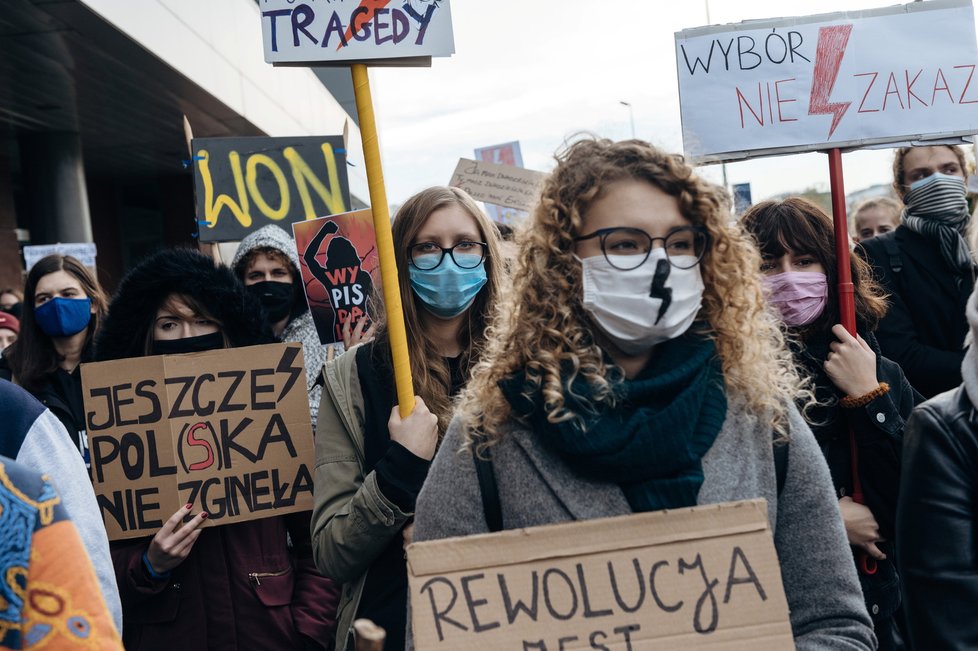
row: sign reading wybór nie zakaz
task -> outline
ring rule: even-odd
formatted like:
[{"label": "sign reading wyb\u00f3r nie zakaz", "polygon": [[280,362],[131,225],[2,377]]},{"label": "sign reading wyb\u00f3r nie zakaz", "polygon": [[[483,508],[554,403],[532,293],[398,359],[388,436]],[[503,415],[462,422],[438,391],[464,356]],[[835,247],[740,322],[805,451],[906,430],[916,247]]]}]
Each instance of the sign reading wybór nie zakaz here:
[{"label": "sign reading wyb\u00f3r nie zakaz", "polygon": [[455,52],[449,0],[412,0],[378,1],[356,0],[260,0],[265,61],[276,65],[291,64],[328,64],[369,63],[373,65],[428,65],[432,56],[449,56]]},{"label": "sign reading wyb\u00f3r nie zakaz", "polygon": [[715,162],[786,153],[951,139],[978,133],[978,54],[972,0],[934,0],[871,10],[756,21],[678,31],[675,40],[685,153],[696,162]]}]

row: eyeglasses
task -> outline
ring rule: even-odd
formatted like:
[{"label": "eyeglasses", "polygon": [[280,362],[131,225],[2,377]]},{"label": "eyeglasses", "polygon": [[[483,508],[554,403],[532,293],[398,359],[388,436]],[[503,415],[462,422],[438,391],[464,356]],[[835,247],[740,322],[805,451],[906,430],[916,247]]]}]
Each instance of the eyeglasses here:
[{"label": "eyeglasses", "polygon": [[600,229],[589,234],[575,238],[577,242],[584,241],[598,237],[604,257],[612,267],[622,271],[627,271],[635,269],[642,265],[648,258],[655,242],[661,241],[668,260],[675,268],[686,269],[694,267],[700,262],[709,246],[710,238],[706,230],[700,226],[687,226],[674,229],[664,237],[654,238],[641,229],[621,227]]},{"label": "eyeglasses", "polygon": [[464,269],[472,269],[478,267],[485,258],[488,247],[486,242],[462,241],[449,248],[444,248],[433,242],[425,242],[416,244],[409,247],[408,251],[410,264],[421,270],[432,270],[440,266],[446,254],[449,254],[456,265]]}]

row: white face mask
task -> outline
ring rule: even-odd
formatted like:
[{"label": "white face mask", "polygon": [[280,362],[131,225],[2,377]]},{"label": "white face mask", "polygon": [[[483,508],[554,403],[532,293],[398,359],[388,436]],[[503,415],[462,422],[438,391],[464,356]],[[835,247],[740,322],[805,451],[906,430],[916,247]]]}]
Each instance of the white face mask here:
[{"label": "white face mask", "polygon": [[682,256],[677,261],[681,263],[687,258],[691,268],[680,269],[670,264],[663,248],[652,249],[647,260],[637,268],[627,271],[618,270],[610,264],[603,254],[581,260],[583,272],[583,304],[601,331],[625,354],[634,355],[646,352],[659,343],[678,337],[687,331],[699,311],[704,289],[699,264],[693,264],[692,256]]}]

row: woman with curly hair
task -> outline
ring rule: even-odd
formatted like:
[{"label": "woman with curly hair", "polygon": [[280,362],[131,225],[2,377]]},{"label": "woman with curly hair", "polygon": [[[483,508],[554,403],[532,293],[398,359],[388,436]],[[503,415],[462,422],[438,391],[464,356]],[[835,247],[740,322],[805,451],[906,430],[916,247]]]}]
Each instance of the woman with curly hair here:
[{"label": "woman with curly hair", "polygon": [[[775,319],[767,312],[756,270],[760,260],[746,236],[727,227],[721,196],[681,159],[636,140],[621,142],[588,139],[575,143],[559,155],[521,240],[513,294],[495,324],[488,349],[469,384],[418,499],[415,541],[483,533],[491,528],[482,501],[474,454],[490,457],[498,488],[501,528],[508,529],[761,497],[766,498],[798,649],[871,649],[876,645],[848,550],[827,467],[809,430],[792,402],[805,392]],[[787,454],[782,489],[774,458]]]},{"label": "woman with curly hair", "polygon": [[411,540],[415,502],[440,439],[451,417],[454,398],[466,383],[485,346],[487,322],[502,288],[498,231],[468,194],[458,188],[432,187],[409,198],[398,211],[391,228],[417,404],[413,413],[402,421],[397,410],[391,354],[383,324],[375,341],[354,347],[324,367],[325,383],[316,434],[315,502],[312,536],[317,565],[323,574],[345,585],[338,615],[337,651],[352,649],[349,639],[354,618],[368,618],[387,630],[386,651],[403,650],[406,621],[407,575],[403,549]]},{"label": "woman with curly hair", "polygon": [[[779,201],[768,201],[755,205],[745,213],[740,224],[756,241],[762,257],[760,268],[769,299],[782,317],[800,373],[813,381],[817,403],[804,412],[828,464],[849,542],[857,554],[860,580],[881,650],[901,648],[894,636],[894,623],[900,603],[900,587],[895,568],[893,541],[901,467],[901,445],[905,421],[923,397],[914,390],[896,363],[882,356],[873,331],[887,309],[881,288],[872,280],[868,265],[856,256],[850,258],[858,334],[855,338],[839,323],[837,267],[832,219],[816,205],[801,198],[794,197]],[[853,445],[858,468],[857,478],[853,472]]]}]

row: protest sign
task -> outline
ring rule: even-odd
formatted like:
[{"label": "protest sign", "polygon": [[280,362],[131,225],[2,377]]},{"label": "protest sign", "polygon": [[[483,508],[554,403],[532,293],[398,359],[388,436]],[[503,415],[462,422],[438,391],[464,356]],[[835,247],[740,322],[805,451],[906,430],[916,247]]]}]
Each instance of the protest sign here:
[{"label": "protest sign", "polygon": [[76,258],[84,265],[91,268],[95,268],[97,251],[95,243],[61,243],[46,245],[30,245],[22,247],[27,272],[42,258],[52,254],[66,255]]},{"label": "protest sign", "polygon": [[351,328],[365,315],[371,322],[374,315],[369,313],[369,302],[375,289],[380,294],[381,282],[376,240],[371,211],[367,209],[293,224],[293,233],[300,260],[300,269],[307,301],[322,344],[330,344],[343,341],[342,328],[347,321],[352,321]]},{"label": "protest sign", "polygon": [[474,198],[484,202],[525,211],[530,209],[536,199],[538,187],[547,175],[542,172],[504,165],[472,160],[463,158],[459,162],[453,173],[450,185],[464,190]]},{"label": "protest sign", "polygon": [[[523,168],[523,162],[519,141],[514,141],[475,149],[475,159],[480,161]],[[520,222],[527,216],[527,212],[490,203],[486,203],[484,207],[492,220],[503,224],[512,225]]]},{"label": "protest sign", "polygon": [[265,61],[272,64],[317,63],[323,64],[356,62],[377,65],[430,64],[431,56],[450,56],[454,51],[454,45],[449,0],[404,0],[388,7],[386,2],[362,2],[358,0],[334,0],[327,2],[296,3],[292,0],[260,0]]},{"label": "protest sign", "polygon": [[978,132],[978,51],[972,0],[935,0],[878,9],[756,21],[684,30],[676,34],[676,52],[685,153],[697,162],[714,162],[785,153],[865,146],[886,143],[913,143],[938,138],[958,138]]},{"label": "protest sign", "polygon": [[571,523],[412,544],[407,550],[412,627],[416,649],[491,649],[501,651],[554,651],[572,649],[716,649],[754,651],[794,649],[786,601],[764,500],[748,501]]},{"label": "protest sign", "polygon": [[110,541],[153,535],[180,506],[192,502],[194,514],[204,509],[209,515],[204,526],[216,526],[312,509],[314,450],[301,344],[268,345],[173,356],[155,356],[82,365],[82,384],[91,456],[91,470],[95,491]]},{"label": "protest sign", "polygon": [[239,241],[250,232],[271,223],[290,223],[345,212],[350,205],[345,145],[341,135],[291,138],[213,138],[192,140],[196,202],[200,242]]}]

